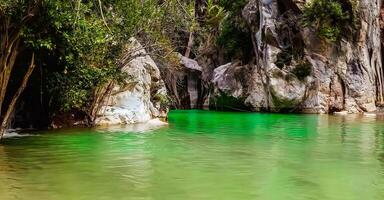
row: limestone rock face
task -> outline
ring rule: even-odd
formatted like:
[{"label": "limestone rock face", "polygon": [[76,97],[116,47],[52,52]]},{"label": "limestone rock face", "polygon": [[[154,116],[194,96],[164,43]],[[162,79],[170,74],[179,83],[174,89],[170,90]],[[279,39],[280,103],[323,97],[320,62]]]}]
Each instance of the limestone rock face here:
[{"label": "limestone rock face", "polygon": [[[383,102],[382,91],[382,81],[383,73],[381,57],[380,26],[380,12],[381,0],[359,0],[357,5],[359,16],[357,21],[359,29],[354,39],[344,39],[335,43],[328,43],[319,38],[312,28],[303,27],[299,23],[306,0],[250,0],[248,4],[243,11],[243,16],[253,32],[254,50],[256,57],[256,64],[252,67],[250,79],[247,83],[247,88],[237,86],[235,82],[229,81],[227,85],[226,93],[235,97],[241,97],[247,105],[251,106],[251,110],[280,111],[291,111],[313,113],[325,113],[343,111],[350,113],[367,112],[375,111],[377,106]],[[221,73],[220,77],[232,76],[231,72],[227,75]],[[216,84],[219,89],[224,87],[220,84]],[[220,83],[221,78],[213,81]],[[292,58],[287,59],[287,55],[291,55]],[[214,71],[220,72],[220,67]]]},{"label": "limestone rock face", "polygon": [[124,84],[118,85],[113,88],[111,95],[108,99],[105,100],[104,105],[100,110],[97,117],[96,122],[97,125],[105,125],[128,124],[145,122],[157,117],[160,117],[166,115],[166,108],[162,106],[162,102],[167,96],[167,92],[163,80],[161,79],[160,72],[157,66],[150,56],[146,52],[139,42],[135,38],[130,38],[127,50],[132,58],[126,63],[122,69],[122,72],[125,72],[127,76]]},{"label": "limestone rock face", "polygon": [[245,91],[242,90],[247,89],[243,87],[243,83],[247,82],[247,78],[248,74],[244,71],[246,70],[246,66],[238,66],[235,64],[229,63],[227,64],[219,67],[214,70],[214,73],[212,83],[213,81],[215,91],[214,94],[219,93],[224,93],[229,96],[231,96],[237,98],[242,96],[244,92]]},{"label": "limestone rock face", "polygon": [[207,107],[205,102],[208,96],[209,90],[204,79],[204,70],[202,66],[195,60],[184,56],[180,54],[176,54],[179,61],[178,66],[170,69],[163,69],[163,75],[164,73],[169,96],[171,97],[171,101],[172,107],[179,109],[202,109]]},{"label": "limestone rock face", "polygon": [[214,69],[212,83],[213,88],[210,95],[210,107],[214,109],[233,110],[237,110],[246,109],[247,105],[245,105],[244,101],[247,95],[248,86],[248,82],[250,79],[250,70],[248,65],[242,66],[237,63],[229,63]]},{"label": "limestone rock face", "polygon": [[180,61],[181,66],[183,67],[179,73],[179,78],[184,80],[186,90],[183,90],[188,93],[184,96],[189,96],[189,108],[196,109],[194,108],[199,108],[199,100],[201,87],[202,71],[202,67],[194,60],[181,55],[179,55]]}]

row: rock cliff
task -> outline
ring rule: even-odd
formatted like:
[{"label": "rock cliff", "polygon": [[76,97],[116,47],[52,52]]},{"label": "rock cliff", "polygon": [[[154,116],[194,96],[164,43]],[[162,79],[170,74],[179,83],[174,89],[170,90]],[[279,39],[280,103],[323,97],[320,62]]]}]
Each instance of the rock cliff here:
[{"label": "rock cliff", "polygon": [[[250,0],[243,10],[243,16],[251,28],[255,58],[256,62],[250,66],[236,66],[229,64],[216,68],[213,82],[214,102],[229,96],[241,101],[245,106],[254,111],[324,113],[343,111],[350,113],[367,112],[374,112],[383,102],[383,79],[380,20],[381,0],[356,0],[357,17],[356,21],[358,29],[355,34],[335,42],[327,42],[320,38],[311,27],[306,27],[299,23],[303,13],[304,5],[309,1],[301,0]],[[244,76],[244,71],[249,71],[249,77]]]},{"label": "rock cliff", "polygon": [[[212,66],[212,62],[206,63],[201,57],[196,59],[200,63],[180,55],[180,68],[173,70],[170,77],[164,77],[168,91],[175,108],[183,109],[206,108],[225,110],[280,112],[323,113],[343,112],[354,113],[377,111],[384,101],[383,96],[382,39],[383,20],[380,0],[345,0],[345,2],[353,2],[353,9],[357,14],[354,19],[357,29],[336,41],[328,41],[318,35],[314,27],[302,25],[303,14],[308,0],[250,0],[241,13],[251,32],[254,58],[248,63],[234,61],[221,66]],[[161,100],[166,98],[167,93],[158,68],[155,63],[136,40],[130,39],[130,49],[140,49],[134,52],[135,58],[128,62],[122,70],[128,74],[127,83],[123,86],[117,86],[113,89],[113,93],[99,113],[97,124],[122,124],[144,122],[165,112]]]},{"label": "rock cliff", "polygon": [[100,110],[97,117],[96,122],[97,125],[105,125],[128,124],[146,122],[153,118],[166,116],[167,108],[163,105],[167,98],[167,92],[163,81],[161,78],[159,69],[155,63],[142,46],[136,39],[131,38],[126,51],[129,52],[130,57],[122,69],[126,74],[125,82],[115,86],[112,91],[111,95],[105,100],[104,105]]}]

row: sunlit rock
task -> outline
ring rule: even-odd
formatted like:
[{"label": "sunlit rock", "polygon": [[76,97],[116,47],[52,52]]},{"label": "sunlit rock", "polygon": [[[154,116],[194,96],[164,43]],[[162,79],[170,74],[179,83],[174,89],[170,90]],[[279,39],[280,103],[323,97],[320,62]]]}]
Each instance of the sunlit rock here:
[{"label": "sunlit rock", "polygon": [[127,50],[132,57],[121,70],[128,75],[124,81],[126,82],[114,87],[111,96],[106,99],[105,105],[100,110],[96,122],[97,125],[104,125],[127,124],[146,122],[154,118],[166,116],[167,108],[162,107],[162,102],[167,95],[164,83],[161,78],[159,69],[151,57],[147,53],[140,43],[135,38],[130,38]]}]

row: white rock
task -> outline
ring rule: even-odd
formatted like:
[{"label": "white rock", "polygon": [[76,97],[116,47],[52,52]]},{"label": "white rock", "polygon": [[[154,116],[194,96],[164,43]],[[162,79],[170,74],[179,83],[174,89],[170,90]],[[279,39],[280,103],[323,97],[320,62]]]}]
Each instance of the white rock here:
[{"label": "white rock", "polygon": [[134,58],[125,65],[122,69],[127,75],[125,86],[117,86],[113,88],[112,95],[105,101],[104,105],[100,110],[96,122],[97,125],[109,125],[124,124],[141,123],[146,122],[158,116],[160,112],[159,107],[156,102],[151,102],[151,92],[152,86],[156,90],[154,94],[166,95],[166,90],[163,82],[160,76],[160,71],[153,60],[146,52],[139,42],[132,37],[129,41],[129,46],[127,51],[131,51]]},{"label": "white rock", "polygon": [[[348,113],[376,112],[377,89],[378,78],[382,73],[380,34],[380,10],[381,0],[359,0],[356,7],[359,13],[357,21],[359,25],[359,35],[353,39],[344,39],[336,43],[328,43],[320,39],[313,29],[296,26],[298,33],[291,37],[296,37],[292,45],[295,51],[301,51],[304,57],[299,59],[292,56],[292,61],[285,65],[278,74],[283,76],[275,76],[277,71],[275,63],[280,52],[289,45],[289,38],[287,38],[287,29],[294,26],[294,22],[300,19],[300,13],[290,12],[285,12],[283,18],[280,6],[289,5],[296,5],[300,10],[307,1],[299,0],[286,0],[283,5],[274,0],[250,0],[243,10],[242,15],[253,29],[254,49],[257,55],[255,69],[252,76],[254,80],[250,80],[248,88],[241,88],[249,92],[245,102],[257,110],[263,109],[274,111],[275,102],[285,102],[290,107],[294,107],[295,111],[299,111],[311,113],[328,113],[334,110],[344,110]],[[293,71],[297,64],[304,61],[308,62],[311,66],[312,72],[307,78],[298,82],[293,76]],[[300,42],[303,49],[299,50]],[[235,87],[234,92],[239,91]]]}]

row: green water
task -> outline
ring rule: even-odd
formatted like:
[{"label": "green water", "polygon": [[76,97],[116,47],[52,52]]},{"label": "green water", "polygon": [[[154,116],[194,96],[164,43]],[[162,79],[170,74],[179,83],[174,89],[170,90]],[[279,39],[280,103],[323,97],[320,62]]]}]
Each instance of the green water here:
[{"label": "green water", "polygon": [[53,200],[81,199],[92,200],[104,199],[173,200],[203,199],[222,200],[244,200],[248,199],[267,200],[384,200],[384,119],[377,117],[350,116],[342,117],[322,115],[295,115],[228,113],[188,111],[171,112],[168,125],[159,129],[147,130],[137,127],[117,128],[106,130],[98,130],[82,129],[39,133],[35,136],[7,138],[0,147],[0,199]]}]

